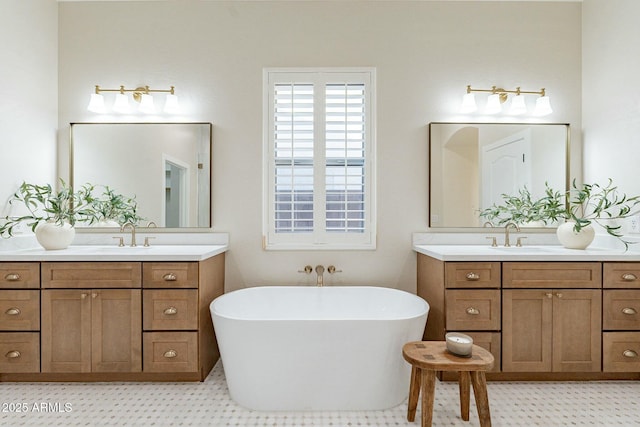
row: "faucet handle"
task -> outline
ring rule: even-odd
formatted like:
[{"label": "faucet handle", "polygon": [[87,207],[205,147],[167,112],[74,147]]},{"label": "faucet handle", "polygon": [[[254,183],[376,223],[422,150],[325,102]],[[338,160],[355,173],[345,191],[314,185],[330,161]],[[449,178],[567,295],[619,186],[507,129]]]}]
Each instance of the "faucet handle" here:
[{"label": "faucet handle", "polygon": [[484,237],[487,239],[492,239],[491,246],[491,247],[495,247],[499,246],[497,244],[497,240],[495,236],[491,236],[493,237]]},{"label": "faucet handle", "polygon": [[343,271],[341,270],[337,270],[335,266],[331,265],[330,264],[327,268],[327,272],[331,274],[337,273],[341,273]]},{"label": "faucet handle", "polygon": [[522,241],[522,239],[526,239],[528,237],[522,236],[517,238],[516,247],[521,247],[523,246]]},{"label": "faucet handle", "polygon": [[303,270],[298,270],[298,273],[312,274],[310,273],[313,271],[313,267],[310,265],[306,265]]},{"label": "faucet handle", "polygon": [[144,245],[142,246],[146,247],[150,247],[150,243],[149,240],[151,239],[155,239],[155,237],[150,236],[146,236],[144,241]]},{"label": "faucet handle", "polygon": [[119,239],[118,243],[118,247],[123,247],[125,246],[124,242],[124,238],[120,236],[115,237],[114,235],[113,239]]}]

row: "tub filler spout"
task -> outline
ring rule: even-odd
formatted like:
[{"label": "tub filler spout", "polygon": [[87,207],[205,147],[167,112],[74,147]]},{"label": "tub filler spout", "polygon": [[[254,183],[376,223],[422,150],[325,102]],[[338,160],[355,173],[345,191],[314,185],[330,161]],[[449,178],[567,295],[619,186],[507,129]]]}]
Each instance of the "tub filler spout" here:
[{"label": "tub filler spout", "polygon": [[322,287],[323,285],[323,276],[325,268],[321,265],[317,265],[315,268],[315,270],[317,274],[317,281],[316,283],[318,287]]}]

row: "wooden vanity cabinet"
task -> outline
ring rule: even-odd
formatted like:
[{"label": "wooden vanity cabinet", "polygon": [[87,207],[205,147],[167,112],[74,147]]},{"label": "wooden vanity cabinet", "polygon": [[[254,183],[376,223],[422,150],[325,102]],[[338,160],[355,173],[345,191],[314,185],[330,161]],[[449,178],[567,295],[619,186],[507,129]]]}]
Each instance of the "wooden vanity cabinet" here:
[{"label": "wooden vanity cabinet", "polygon": [[640,263],[626,262],[610,262],[604,264],[603,274],[604,278],[603,285],[603,372],[640,372]]},{"label": "wooden vanity cabinet", "polygon": [[44,262],[42,266],[42,326],[42,372],[59,373],[113,372],[140,372],[142,368],[141,288],[141,262]]},{"label": "wooden vanity cabinet", "polygon": [[36,373],[40,371],[40,272],[39,263],[31,262],[2,262],[0,266],[0,373]]}]

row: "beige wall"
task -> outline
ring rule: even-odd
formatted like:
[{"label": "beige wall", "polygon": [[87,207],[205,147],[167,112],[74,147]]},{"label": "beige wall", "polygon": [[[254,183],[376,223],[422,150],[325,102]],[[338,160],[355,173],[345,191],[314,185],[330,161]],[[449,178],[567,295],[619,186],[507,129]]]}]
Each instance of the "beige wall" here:
[{"label": "beige wall", "polygon": [[[305,283],[307,279],[296,271],[306,264],[334,264],[343,270],[332,282],[391,286],[411,291],[415,289],[415,254],[411,249],[411,233],[427,229],[427,125],[430,121],[497,120],[478,116],[460,116],[457,112],[466,85],[537,88],[546,87],[556,111],[544,121],[569,122],[580,130],[581,3],[517,2],[448,2],[383,1],[217,2],[64,2],[59,4],[60,26],[60,108],[59,123],[61,140],[65,137],[69,122],[111,120],[115,117],[99,117],[85,110],[93,84],[111,87],[147,84],[155,88],[174,85],[186,109],[183,120],[214,122],[213,205],[214,229],[230,233],[231,247],[227,260],[227,290],[253,285]],[[309,66],[371,66],[377,69],[378,242],[376,251],[326,252],[268,252],[262,250],[262,67],[305,67]]]},{"label": "beige wall", "polygon": [[2,56],[0,70],[0,143],[2,163],[0,167],[0,217],[11,213],[5,202],[24,180],[42,184],[54,181],[56,176],[56,141],[58,90],[57,80],[58,24],[58,6],[55,0],[1,0],[0,5],[0,51]]},{"label": "beige wall", "polygon": [[637,81],[640,74],[640,58],[637,54],[640,37],[640,26],[637,21],[640,14],[640,3],[636,0],[583,0],[583,101],[584,177],[586,182],[605,182],[611,177],[622,191],[635,195],[640,193],[640,176],[637,171],[640,160],[640,86]]}]

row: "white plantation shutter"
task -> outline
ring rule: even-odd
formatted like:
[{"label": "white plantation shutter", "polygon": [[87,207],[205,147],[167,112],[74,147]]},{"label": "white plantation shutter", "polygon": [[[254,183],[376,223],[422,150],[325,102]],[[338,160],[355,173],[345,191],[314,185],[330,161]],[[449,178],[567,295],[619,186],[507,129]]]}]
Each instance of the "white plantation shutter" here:
[{"label": "white plantation shutter", "polygon": [[375,248],[374,157],[373,121],[374,115],[373,90],[374,82],[373,69],[346,71],[321,69],[323,70],[265,70],[265,146],[264,247],[271,249],[352,249]]}]

